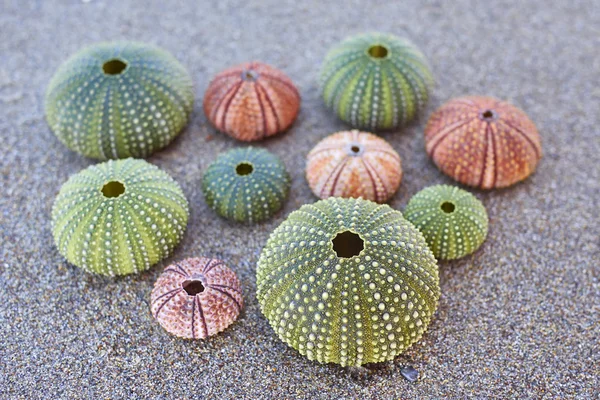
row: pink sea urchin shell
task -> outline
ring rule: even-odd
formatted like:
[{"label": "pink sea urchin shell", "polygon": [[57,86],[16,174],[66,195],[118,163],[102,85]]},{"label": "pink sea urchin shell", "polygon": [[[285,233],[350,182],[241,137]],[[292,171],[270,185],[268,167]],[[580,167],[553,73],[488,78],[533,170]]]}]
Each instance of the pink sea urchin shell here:
[{"label": "pink sea urchin shell", "polygon": [[202,258],[189,258],[168,266],[157,280],[151,295],[151,312],[165,330],[174,335],[180,337],[194,339],[203,339],[223,331],[236,320],[243,306],[243,299],[238,278],[220,259]]}]

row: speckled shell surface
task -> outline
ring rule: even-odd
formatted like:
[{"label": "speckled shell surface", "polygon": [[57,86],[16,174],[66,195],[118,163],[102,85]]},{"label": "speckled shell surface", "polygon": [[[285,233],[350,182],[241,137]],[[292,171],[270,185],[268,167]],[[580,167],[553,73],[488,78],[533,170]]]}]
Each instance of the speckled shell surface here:
[{"label": "speckled shell surface", "polygon": [[[398,212],[388,206],[361,199],[328,198],[303,207],[292,213],[271,235],[260,256],[257,271],[257,297],[262,311],[279,337],[285,342],[310,359],[324,363],[331,362],[346,366],[356,366],[368,363],[390,360],[421,338],[435,312],[440,293],[437,263],[421,233]],[[349,258],[339,257],[332,241],[347,230],[363,239],[363,251]]]},{"label": "speckled shell surface", "polygon": [[[329,52],[322,65],[320,81],[323,98],[327,106],[335,111],[339,118],[354,127],[375,130],[391,129],[400,126],[413,119],[426,105],[433,82],[432,75],[426,60],[420,50],[407,40],[393,35],[380,33],[366,33],[347,38]],[[380,49],[379,53],[372,49]]]},{"label": "speckled shell surface", "polygon": [[[61,65],[51,81],[47,90],[45,104],[47,121],[58,138],[70,149],[88,157],[102,160],[132,157],[143,158],[168,145],[185,125],[192,110],[194,96],[191,78],[183,66],[166,51],[149,45],[133,42],[111,42],[92,45],[77,53]],[[112,69],[105,69],[104,65],[113,60],[117,60]],[[120,72],[119,61],[127,66]]]},{"label": "speckled shell surface", "polygon": [[318,143],[310,152],[307,157],[306,177],[311,189],[316,196],[323,199],[328,197],[361,198],[381,203],[390,199],[399,187],[402,177],[402,172],[400,156],[386,141],[370,133],[354,130],[340,132],[330,135]]},{"label": "speckled shell surface", "polygon": [[286,130],[296,119],[300,105],[300,95],[292,81],[281,71],[264,63],[252,62],[235,66],[227,69],[215,76],[206,91],[204,98],[204,112],[212,124],[219,130],[241,141],[256,141]]},{"label": "speckled shell surface", "polygon": [[[222,154],[207,168],[202,181],[202,188],[207,204],[222,217],[240,222],[254,223],[262,221],[270,217],[282,207],[288,195],[291,182],[290,177],[282,161],[275,155],[264,149],[250,147],[233,149]],[[251,166],[251,172],[243,175],[238,172],[238,167],[243,165]]]},{"label": "speckled shell surface", "polygon": [[[238,317],[243,305],[243,299],[239,281],[235,273],[220,260],[211,258],[188,258],[168,266],[157,280],[151,295],[151,312],[165,330],[176,336],[191,339],[203,339],[221,332],[233,323]],[[192,295],[186,291],[186,283],[198,280],[202,286],[202,291]]]},{"label": "speckled shell surface", "polygon": [[[60,190],[52,208],[52,230],[56,246],[61,254],[71,263],[89,272],[110,276],[130,274],[142,271],[171,254],[184,235],[188,218],[188,203],[179,185],[165,172],[144,160],[126,159],[115,161],[111,160],[89,167],[70,177]],[[119,196],[107,197],[104,192],[109,181],[124,190]]]},{"label": "speckled shell surface", "polygon": [[533,173],[542,155],[541,140],[535,125],[523,111],[508,103],[490,97],[468,96],[450,100],[433,113],[428,122],[425,131],[426,152],[442,172],[465,185],[487,189],[507,187],[526,178]]},{"label": "speckled shell surface", "polygon": [[441,259],[456,259],[472,253],[480,247],[486,238],[488,230],[488,217],[485,207],[474,195],[457,187],[446,185],[435,185],[422,190],[411,198],[404,212],[403,216],[422,232],[429,246],[436,258]]}]

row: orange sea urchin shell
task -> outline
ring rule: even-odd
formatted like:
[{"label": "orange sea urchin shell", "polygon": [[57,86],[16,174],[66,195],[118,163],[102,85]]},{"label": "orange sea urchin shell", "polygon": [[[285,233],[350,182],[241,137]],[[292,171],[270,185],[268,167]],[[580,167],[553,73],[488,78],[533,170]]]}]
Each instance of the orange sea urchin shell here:
[{"label": "orange sea urchin shell", "polygon": [[315,146],[308,155],[307,160],[306,176],[310,187],[316,196],[322,199],[330,197],[361,198],[381,203],[387,201],[397,190],[402,178],[402,172],[400,156],[384,139],[370,133],[353,130],[335,133],[324,139]]},{"label": "orange sea urchin shell", "polygon": [[440,170],[454,179],[466,185],[487,189],[507,187],[528,177],[535,169],[542,155],[540,137],[534,124],[523,111],[508,103],[490,97],[470,96],[450,100],[431,115],[425,130],[426,151]]},{"label": "orange sea urchin shell", "polygon": [[236,320],[243,306],[243,299],[238,278],[221,260],[208,258],[188,258],[167,267],[156,282],[151,295],[151,310],[153,315],[167,332],[179,337],[194,339],[202,339],[220,332],[225,329]]},{"label": "orange sea urchin shell", "polygon": [[243,64],[227,69],[216,76],[209,85],[204,98],[204,112],[213,125],[218,129],[241,141],[256,141],[285,130],[295,121],[300,105],[300,95],[294,84],[284,73],[266,64],[257,62]]}]

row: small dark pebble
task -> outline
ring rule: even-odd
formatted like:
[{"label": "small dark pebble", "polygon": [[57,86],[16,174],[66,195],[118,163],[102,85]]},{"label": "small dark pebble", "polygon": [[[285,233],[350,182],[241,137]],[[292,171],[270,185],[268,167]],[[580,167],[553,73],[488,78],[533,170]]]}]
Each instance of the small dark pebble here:
[{"label": "small dark pebble", "polygon": [[400,372],[404,378],[411,382],[415,382],[417,381],[419,376],[419,372],[414,368],[411,366],[407,366],[402,368],[401,368]]}]

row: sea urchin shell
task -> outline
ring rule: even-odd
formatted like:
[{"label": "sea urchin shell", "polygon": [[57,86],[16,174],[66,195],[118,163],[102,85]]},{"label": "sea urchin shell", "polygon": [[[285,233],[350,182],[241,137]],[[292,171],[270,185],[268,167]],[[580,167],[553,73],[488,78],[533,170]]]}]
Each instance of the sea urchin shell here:
[{"label": "sea urchin shell", "polygon": [[223,217],[240,222],[260,222],[270,217],[282,207],[289,191],[290,185],[290,178],[282,161],[275,155],[264,149],[249,147],[234,149],[220,155],[207,169],[202,180],[202,188],[207,204]]},{"label": "sea urchin shell", "polygon": [[482,203],[470,193],[457,187],[446,185],[435,185],[422,190],[412,197],[404,212],[404,217],[422,232],[435,257],[441,259],[456,259],[472,253],[478,249],[485,240],[488,229],[488,218],[486,210]]},{"label": "sea urchin shell", "polygon": [[183,237],[188,219],[188,204],[180,187],[168,174],[144,160],[127,159],[115,161],[111,160],[92,166],[72,176],[61,188],[52,209],[52,229],[55,242],[60,253],[71,263],[89,272],[110,276],[130,274],[147,269],[161,259],[168,256]]},{"label": "sea urchin shell", "polygon": [[295,121],[300,105],[300,96],[294,84],[287,76],[277,69],[263,63],[253,62],[235,66],[225,70],[217,75],[210,83],[204,98],[204,111],[207,117],[216,128],[241,141],[256,141],[286,130]]},{"label": "sea urchin shell", "polygon": [[437,263],[421,233],[398,212],[388,206],[361,199],[329,198],[301,208],[291,214],[271,235],[259,259],[257,271],[257,297],[263,313],[281,339],[311,360],[339,363],[343,366],[357,366],[368,363],[390,360],[419,339],[426,329],[436,308],[440,293]]},{"label": "sea urchin shell", "polygon": [[193,105],[193,91],[191,78],[182,65],[168,53],[161,49],[149,45],[132,42],[113,42],[96,44],[77,53],[61,66],[50,83],[46,96],[46,112],[49,125],[60,140],[69,148],[85,156],[97,159],[111,159],[133,157],[142,158],[168,145],[186,124]]},{"label": "sea urchin shell", "polygon": [[322,199],[327,197],[362,198],[382,203],[390,199],[397,189],[401,181],[402,173],[400,157],[394,149],[384,140],[370,133],[354,130],[332,134],[318,143],[307,156],[306,178],[314,194]]},{"label": "sea urchin shell", "polygon": [[470,186],[486,189],[507,187],[528,177],[535,169],[542,155],[540,137],[536,127],[524,112],[510,104],[490,97],[469,96],[450,100],[433,113],[428,122],[425,131],[426,151],[440,170],[457,181]]},{"label": "sea urchin shell", "polygon": [[322,94],[326,105],[334,110],[339,118],[354,127],[375,130],[395,128],[413,119],[418,112],[424,108],[428,100],[430,88],[433,84],[433,79],[424,55],[407,40],[389,34],[371,33],[351,37],[345,40],[328,53],[322,66],[321,77]]},{"label": "sea urchin shell", "polygon": [[192,339],[203,339],[216,334],[224,330],[236,320],[243,306],[243,299],[238,278],[232,270],[227,267],[222,260],[208,258],[188,258],[167,267],[158,279],[151,294],[151,308],[152,314],[158,321],[164,329],[175,336]]}]

